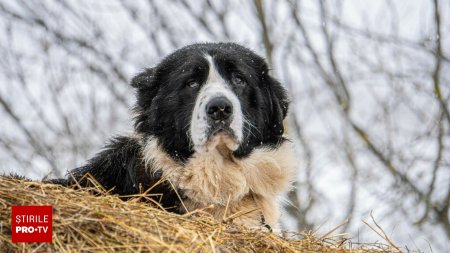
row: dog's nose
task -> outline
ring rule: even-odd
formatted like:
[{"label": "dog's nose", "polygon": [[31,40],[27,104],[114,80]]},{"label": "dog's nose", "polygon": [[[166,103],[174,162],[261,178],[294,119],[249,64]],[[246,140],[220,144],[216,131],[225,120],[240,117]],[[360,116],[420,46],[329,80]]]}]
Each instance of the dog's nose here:
[{"label": "dog's nose", "polygon": [[210,101],[208,103],[206,106],[206,111],[209,118],[213,120],[225,120],[229,118],[232,115],[233,109],[232,103],[226,98],[224,97],[216,97],[218,98],[214,98]]}]

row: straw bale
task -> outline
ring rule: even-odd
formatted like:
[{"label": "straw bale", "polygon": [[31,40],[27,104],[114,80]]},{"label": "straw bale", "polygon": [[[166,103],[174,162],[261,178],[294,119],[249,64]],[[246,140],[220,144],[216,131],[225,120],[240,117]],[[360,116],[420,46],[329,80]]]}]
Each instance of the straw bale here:
[{"label": "straw bale", "polygon": [[[135,196],[129,200],[124,201],[97,188],[78,190],[55,185],[10,178],[0,177],[0,252],[137,252],[344,252],[396,252],[393,248],[380,244],[353,244],[348,240],[330,235],[320,237],[311,232],[305,233],[285,233],[281,235],[257,229],[248,229],[230,224],[225,221],[216,221],[200,210],[189,214],[179,215],[162,210],[147,202],[143,201],[145,195]],[[53,243],[11,243],[11,209],[12,205],[53,205]]]}]

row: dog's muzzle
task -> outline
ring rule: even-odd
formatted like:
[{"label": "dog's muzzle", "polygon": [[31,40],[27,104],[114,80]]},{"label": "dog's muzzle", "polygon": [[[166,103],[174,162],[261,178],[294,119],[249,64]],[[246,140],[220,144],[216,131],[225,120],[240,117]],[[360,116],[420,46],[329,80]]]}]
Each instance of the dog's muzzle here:
[{"label": "dog's muzzle", "polygon": [[233,131],[230,126],[231,122],[233,118],[233,106],[231,101],[225,97],[217,97],[210,100],[205,107],[207,117],[207,121],[209,126],[209,136],[212,136],[218,133],[224,133],[232,137],[235,137]]},{"label": "dog's muzzle", "polygon": [[201,89],[197,97],[192,116],[190,127],[190,134],[195,150],[200,152],[216,146],[220,144],[225,144],[231,150],[236,150],[242,140],[243,134],[243,122],[244,120],[239,99],[226,83],[224,80],[216,80],[218,75],[217,73]]}]

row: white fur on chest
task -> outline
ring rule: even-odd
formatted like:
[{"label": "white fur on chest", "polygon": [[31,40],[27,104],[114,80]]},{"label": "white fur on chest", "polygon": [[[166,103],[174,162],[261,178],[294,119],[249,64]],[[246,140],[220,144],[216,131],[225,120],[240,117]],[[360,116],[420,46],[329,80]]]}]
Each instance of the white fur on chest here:
[{"label": "white fur on chest", "polygon": [[[156,139],[150,139],[144,149],[144,157],[148,168],[160,170],[163,176],[175,186],[183,191],[183,195],[189,200],[184,203],[189,212],[195,209],[215,205],[211,212],[215,216],[222,216],[227,205],[231,212],[243,212],[252,209],[259,209],[264,216],[268,224],[274,226],[278,219],[278,205],[277,200],[278,196],[290,189],[295,173],[295,162],[293,148],[290,142],[286,141],[275,149],[262,148],[254,150],[248,157],[240,159],[234,158],[226,147],[219,146],[201,154],[196,153],[183,165],[172,160],[158,145]],[[258,225],[260,215],[249,214],[243,225]]]}]

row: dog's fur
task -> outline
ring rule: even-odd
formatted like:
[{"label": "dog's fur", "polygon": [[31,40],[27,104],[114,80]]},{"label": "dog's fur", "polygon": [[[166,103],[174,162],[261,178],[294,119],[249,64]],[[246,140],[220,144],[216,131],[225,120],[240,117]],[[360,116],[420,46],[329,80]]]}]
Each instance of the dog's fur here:
[{"label": "dog's fur", "polygon": [[[82,178],[89,172],[103,187],[121,195],[135,194],[150,189],[148,193],[165,208],[174,212],[185,213],[202,207],[218,219],[232,216],[236,222],[247,226],[276,225],[279,217],[279,195],[288,190],[294,177],[295,162],[291,143],[283,137],[283,121],[289,108],[285,90],[268,72],[268,67],[263,59],[248,49],[233,43],[207,43],[187,46],[171,54],[155,67],[146,70],[131,80],[131,84],[136,90],[137,101],[134,109],[135,119],[135,133],[129,136],[116,137],[98,154],[84,166],[71,171],[67,180],[60,179],[53,182],[69,185],[76,183],[83,185]],[[227,104],[230,116],[226,118],[219,114],[219,120],[209,110],[219,97]],[[222,113],[224,108],[219,106],[217,113]]]}]

